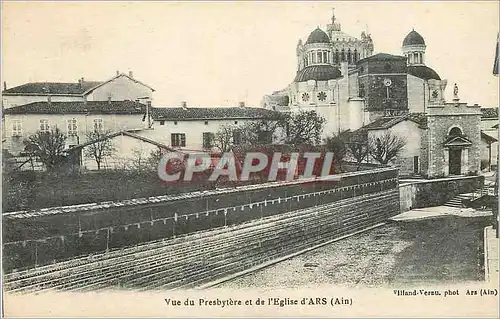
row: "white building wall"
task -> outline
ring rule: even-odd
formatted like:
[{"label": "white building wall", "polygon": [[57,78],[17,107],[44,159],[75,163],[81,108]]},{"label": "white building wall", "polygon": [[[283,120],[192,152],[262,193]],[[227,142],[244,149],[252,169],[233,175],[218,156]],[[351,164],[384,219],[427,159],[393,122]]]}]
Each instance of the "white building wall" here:
[{"label": "white building wall", "polygon": [[[48,102],[48,96],[40,95],[2,95],[3,108],[6,109],[17,106],[31,103],[36,102]],[[83,96],[63,96],[51,95],[51,102],[66,102],[79,101],[83,101]]]},{"label": "white building wall", "polygon": [[133,100],[131,101],[141,98],[146,98],[152,99],[152,90],[146,86],[131,79],[123,75],[112,80],[104,84],[91,92],[87,96],[87,101],[104,101],[109,99],[110,96],[113,101]]},{"label": "white building wall", "polygon": [[171,134],[176,133],[182,133],[186,134],[186,146],[178,149],[193,150],[203,150],[203,132],[217,133],[220,129],[222,125],[226,125],[239,126],[254,120],[242,119],[229,119],[227,120],[193,120],[189,121],[185,120],[184,121],[178,120],[176,125],[176,121],[165,121],[162,126],[160,121],[154,121],[152,130],[145,130],[138,133],[142,136],[146,137],[171,147]]},{"label": "white building wall", "polygon": [[[111,143],[115,150],[111,156],[104,158],[100,169],[119,169],[144,168],[148,159],[151,156],[152,152],[158,150],[157,146],[126,135],[119,135],[111,139]],[[97,170],[97,165],[95,159],[85,156],[85,147],[82,151],[82,168],[89,170]]]},{"label": "white building wall", "polygon": [[[49,127],[59,127],[64,135],[68,133],[68,120],[73,119],[77,119],[77,136],[72,136],[67,139],[66,143],[69,145],[74,145],[85,142],[86,133],[93,131],[94,125],[94,119],[102,119],[104,130],[114,132],[127,129],[135,129],[144,127],[144,122],[142,122],[143,114],[91,114],[87,115],[83,114],[5,114],[5,124],[3,148],[16,155],[24,149],[23,140],[27,139],[30,135],[35,134],[40,128],[40,120],[44,119],[48,120]],[[21,136],[13,136],[13,123],[17,120],[21,121],[22,128],[22,132]]]},{"label": "white building wall", "polygon": [[407,79],[408,108],[410,113],[421,113],[425,112],[425,105],[427,102],[428,98],[427,94],[428,90],[428,86],[425,80],[419,78],[408,74]]},{"label": "white building wall", "polygon": [[[413,173],[414,156],[418,156],[419,164],[421,161],[421,144],[422,128],[421,130],[415,122],[407,120],[399,123],[386,130],[383,129],[379,130],[370,130],[368,133],[369,138],[375,138],[384,134],[388,131],[397,136],[404,138],[406,142],[406,145],[398,157],[391,161],[394,165],[398,166],[402,175],[409,175]],[[420,173],[420,166],[419,171]]]}]

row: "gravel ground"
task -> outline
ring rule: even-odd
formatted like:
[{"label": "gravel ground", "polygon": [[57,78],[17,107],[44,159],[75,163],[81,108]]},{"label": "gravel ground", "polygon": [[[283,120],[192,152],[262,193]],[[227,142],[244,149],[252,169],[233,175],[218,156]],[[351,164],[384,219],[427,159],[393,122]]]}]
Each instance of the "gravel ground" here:
[{"label": "gravel ground", "polygon": [[274,289],[283,288],[310,288],[326,285],[334,285],[340,287],[392,287],[424,283],[453,283],[483,280],[482,261],[482,229],[489,223],[486,217],[466,218],[449,216],[435,219],[407,222],[393,222],[383,226],[322,247],[252,273],[218,285],[217,288],[239,289],[244,288]]}]

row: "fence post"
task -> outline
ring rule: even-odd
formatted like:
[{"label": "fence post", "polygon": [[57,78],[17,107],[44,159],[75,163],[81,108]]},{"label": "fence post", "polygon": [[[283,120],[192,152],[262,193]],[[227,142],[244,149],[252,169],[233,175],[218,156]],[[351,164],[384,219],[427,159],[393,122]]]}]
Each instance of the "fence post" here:
[{"label": "fence post", "polygon": [[178,218],[178,215],[176,211],[174,214],[174,218],[172,226],[173,230],[172,228],[172,237],[175,238],[175,226],[177,222]]},{"label": "fence post", "polygon": [[109,245],[110,233],[110,229],[108,226],[107,231],[106,246],[106,253],[109,252]]}]

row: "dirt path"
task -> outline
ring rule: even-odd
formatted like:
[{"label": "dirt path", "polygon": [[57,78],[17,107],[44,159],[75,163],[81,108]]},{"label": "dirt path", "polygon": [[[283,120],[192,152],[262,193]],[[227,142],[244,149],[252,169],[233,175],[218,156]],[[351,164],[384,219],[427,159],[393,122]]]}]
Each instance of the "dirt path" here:
[{"label": "dirt path", "polygon": [[464,218],[453,216],[440,218],[408,222],[392,222],[384,226],[317,249],[261,270],[219,285],[218,288],[257,288],[264,289],[316,287],[322,285],[330,285],[350,287],[380,287],[412,285],[416,283],[450,283],[483,280],[482,259],[482,237],[483,229],[488,223],[486,217]]}]

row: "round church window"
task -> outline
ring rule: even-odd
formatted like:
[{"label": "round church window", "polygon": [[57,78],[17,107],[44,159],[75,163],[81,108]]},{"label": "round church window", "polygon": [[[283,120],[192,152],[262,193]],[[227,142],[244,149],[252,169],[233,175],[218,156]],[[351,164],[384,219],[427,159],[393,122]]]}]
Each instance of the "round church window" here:
[{"label": "round church window", "polygon": [[319,92],[317,96],[320,101],[325,101],[327,97],[326,93],[322,91],[323,92]]},{"label": "round church window", "polygon": [[303,93],[302,95],[302,99],[305,103],[306,102],[308,101],[310,97],[308,93]]}]

